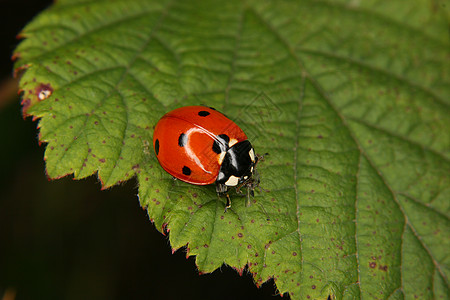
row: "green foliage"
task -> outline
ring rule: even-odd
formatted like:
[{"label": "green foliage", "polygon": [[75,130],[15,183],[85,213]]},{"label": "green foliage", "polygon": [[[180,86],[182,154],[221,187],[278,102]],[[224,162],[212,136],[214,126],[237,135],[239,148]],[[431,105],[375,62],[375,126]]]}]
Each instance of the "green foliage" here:
[{"label": "green foliage", "polygon": [[[225,263],[239,270],[248,265],[258,285],[273,277],[281,293],[288,292],[293,299],[325,299],[330,295],[338,299],[373,298],[381,299],[448,298],[450,267],[449,249],[450,159],[450,102],[448,12],[444,1],[311,1],[146,1],[142,0],[102,1],[60,0],[30,23],[21,34],[26,38],[16,50],[18,70],[26,69],[21,78],[24,114],[39,119],[40,141],[46,144],[45,160],[49,177],[56,178],[72,174],[77,180],[97,173],[105,189],[136,175],[139,183],[139,199],[158,229],[168,231],[172,248],[178,249],[186,245],[188,254],[195,255],[200,272],[211,272]],[[207,104],[224,112],[248,133],[257,152],[270,154],[259,166],[263,190],[257,191],[252,206],[246,208],[244,199],[232,193],[233,209],[224,214],[225,200],[217,197],[213,186],[195,186],[173,180],[158,164],[151,146],[153,127],[164,113],[176,107],[194,104]],[[267,222],[261,204],[271,217]]]}]

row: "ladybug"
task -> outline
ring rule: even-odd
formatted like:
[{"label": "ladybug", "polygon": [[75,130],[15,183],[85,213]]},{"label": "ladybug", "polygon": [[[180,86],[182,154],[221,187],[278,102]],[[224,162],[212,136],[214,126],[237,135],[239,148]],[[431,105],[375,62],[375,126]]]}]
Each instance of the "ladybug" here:
[{"label": "ladybug", "polygon": [[240,187],[247,186],[248,196],[253,194],[253,190],[259,183],[256,173],[255,167],[259,159],[255,154],[254,148],[241,128],[223,114],[210,107],[202,106],[187,106],[176,109],[165,114],[158,122],[154,130],[153,145],[158,160],[163,169],[175,178],[194,185],[207,185],[215,183],[218,196],[225,194],[227,198],[226,210],[232,206],[228,193],[229,187],[236,187],[236,191],[241,194]]}]

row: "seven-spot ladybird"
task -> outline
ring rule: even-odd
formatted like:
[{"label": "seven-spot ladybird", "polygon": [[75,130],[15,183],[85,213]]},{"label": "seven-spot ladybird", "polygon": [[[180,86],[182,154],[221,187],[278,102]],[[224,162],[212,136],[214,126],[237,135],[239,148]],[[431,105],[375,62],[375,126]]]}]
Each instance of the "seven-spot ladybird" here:
[{"label": "seven-spot ladybird", "polygon": [[174,110],[164,115],[156,125],[153,138],[154,149],[159,162],[164,170],[176,178],[194,185],[207,185],[216,182],[216,190],[219,195],[225,194],[227,198],[226,211],[231,205],[228,193],[229,187],[236,187],[238,193],[243,186],[247,188],[249,194],[253,195],[253,189],[260,183],[256,175],[255,166],[259,159],[246,135],[241,128],[221,113],[212,108],[204,106],[186,106]]}]

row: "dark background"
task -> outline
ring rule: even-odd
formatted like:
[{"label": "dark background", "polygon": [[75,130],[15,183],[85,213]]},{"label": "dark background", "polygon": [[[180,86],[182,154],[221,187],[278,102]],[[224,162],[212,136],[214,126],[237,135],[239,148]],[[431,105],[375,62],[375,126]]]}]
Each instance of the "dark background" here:
[{"label": "dark background", "polygon": [[19,299],[216,299],[277,299],[273,281],[266,282],[259,290],[253,283],[251,275],[245,272],[241,278],[236,271],[224,266],[211,274],[198,275],[193,256],[186,260],[184,250],[179,250],[172,256],[168,238],[157,231],[138,202],[135,179],[106,191],[100,191],[100,185],[94,176],[78,182],[68,178],[52,181],[47,181],[43,159],[45,145],[38,145],[36,123],[29,118],[23,121],[20,111],[20,101],[14,90],[9,97],[3,93],[12,85],[10,80],[13,68],[10,58],[17,43],[16,35],[36,14],[50,5],[52,1],[24,0],[0,1],[0,58],[1,62],[0,85],[0,163],[0,299],[6,300]]}]

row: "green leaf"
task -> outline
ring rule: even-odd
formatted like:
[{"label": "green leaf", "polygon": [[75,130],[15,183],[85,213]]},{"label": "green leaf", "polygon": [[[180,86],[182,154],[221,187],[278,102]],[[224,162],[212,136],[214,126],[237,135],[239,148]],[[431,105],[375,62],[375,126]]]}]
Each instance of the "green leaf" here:
[{"label": "green leaf", "polygon": [[[292,299],[419,298],[449,298],[450,200],[450,70],[448,29],[449,11],[445,1],[359,1],[130,1],[90,1],[60,0],[30,23],[21,34],[26,38],[16,49],[18,71],[24,69],[21,80],[24,114],[39,119],[40,141],[46,144],[45,158],[48,177],[58,178],[72,173],[77,180],[96,173],[105,189],[136,175],[139,183],[139,199],[158,229],[168,232],[173,250],[186,246],[188,255],[195,255],[199,272],[211,272],[224,263],[241,271],[247,265],[258,286],[273,276],[280,293],[289,293]],[[173,108],[203,103],[223,111],[246,131],[258,153],[270,153],[258,166],[263,190],[257,190],[251,207],[245,207],[246,199],[232,193],[233,209],[224,214],[225,199],[218,198],[213,186],[196,186],[173,180],[158,164],[152,148],[153,127],[162,115]],[[263,207],[271,218],[267,221]]]}]

